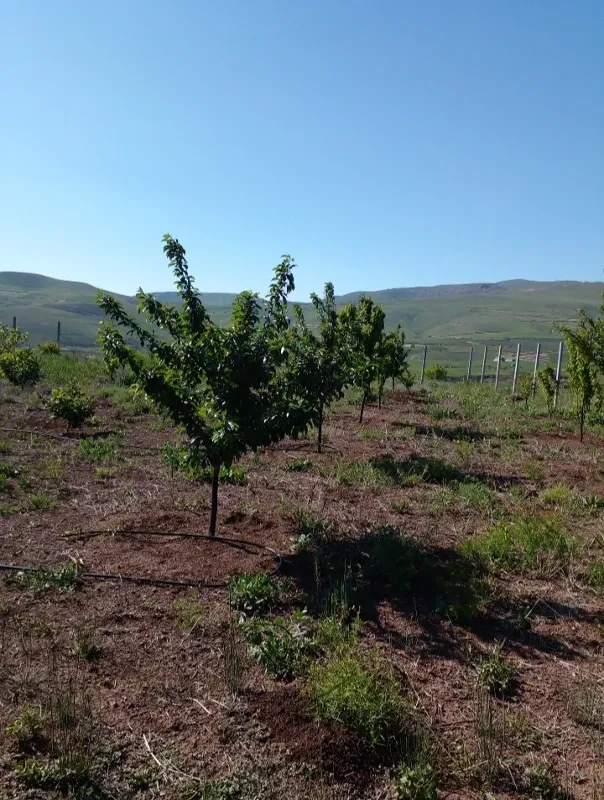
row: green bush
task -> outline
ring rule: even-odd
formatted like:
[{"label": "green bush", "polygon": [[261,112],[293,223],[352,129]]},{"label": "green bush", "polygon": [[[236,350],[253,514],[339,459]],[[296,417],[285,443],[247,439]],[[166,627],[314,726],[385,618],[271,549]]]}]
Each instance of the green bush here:
[{"label": "green bush", "polygon": [[378,749],[389,747],[396,749],[405,743],[410,727],[410,717],[405,698],[397,681],[388,673],[387,668],[376,658],[364,658],[353,652],[337,656],[323,663],[316,663],[310,672],[308,686],[317,719],[321,722],[342,724],[354,731],[369,745]]},{"label": "green bush", "polygon": [[589,566],[587,574],[587,583],[591,586],[598,589],[604,589],[604,560],[597,560],[592,562]]},{"label": "green bush", "polygon": [[44,400],[44,405],[51,413],[53,417],[63,419],[67,422],[68,428],[73,427],[79,427],[94,415],[94,403],[80,388],[77,384],[72,383],[65,388],[56,388],[52,390],[50,397]]},{"label": "green bush", "polygon": [[311,460],[307,459],[300,459],[296,458],[289,462],[285,467],[285,471],[296,472],[306,472],[311,470],[313,465]]},{"label": "green bush", "polygon": [[560,522],[555,516],[525,516],[512,522],[501,522],[476,534],[460,548],[463,554],[480,558],[496,566],[511,570],[517,570],[547,575],[557,571],[567,572],[572,559],[580,550],[580,540],[562,528]]},{"label": "green bush", "polygon": [[444,380],[448,378],[448,371],[446,367],[438,363],[436,363],[427,367],[425,371],[425,378],[429,380]]},{"label": "green bush", "polygon": [[117,454],[117,443],[114,437],[106,438],[85,438],[80,440],[78,447],[80,454],[87,458],[90,462],[101,462],[113,460]]},{"label": "green bush", "polygon": [[40,380],[41,374],[41,367],[40,362],[35,352],[30,348],[24,348],[0,354],[0,375],[2,375],[11,383],[22,388],[36,383]]},{"label": "green bush", "polygon": [[305,673],[313,650],[312,621],[303,611],[296,611],[286,618],[279,617],[271,620],[253,618],[245,620],[242,625],[243,633],[253,656],[263,667],[266,674],[272,677],[283,679],[292,679]]},{"label": "green bush", "polygon": [[228,583],[228,593],[229,603],[232,608],[247,615],[257,615],[267,610],[275,599],[277,595],[277,588],[266,573],[259,573],[247,572],[240,575],[231,577]]},{"label": "green bush", "polygon": [[80,564],[72,561],[53,567],[39,567],[30,571],[8,573],[6,580],[8,584],[21,588],[42,591],[53,588],[62,591],[73,591],[81,585],[82,580],[81,575],[83,570]]},{"label": "green bush", "polygon": [[39,344],[38,345],[39,352],[45,355],[57,355],[61,353],[61,348],[59,342],[55,341],[47,341]]},{"label": "green bush", "polygon": [[424,764],[408,765],[404,764],[398,766],[395,771],[394,782],[398,800],[436,800],[437,796],[437,783],[435,774],[433,768],[428,764]]},{"label": "green bush", "polygon": [[501,645],[493,647],[487,658],[478,666],[478,676],[480,681],[489,692],[494,695],[500,697],[509,696],[513,690],[515,674],[515,669],[504,657]]}]

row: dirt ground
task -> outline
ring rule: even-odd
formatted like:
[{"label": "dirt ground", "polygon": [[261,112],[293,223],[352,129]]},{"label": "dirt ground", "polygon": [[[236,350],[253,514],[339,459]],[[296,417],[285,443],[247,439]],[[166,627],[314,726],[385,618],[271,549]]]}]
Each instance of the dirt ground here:
[{"label": "dirt ground", "polygon": [[[45,790],[25,787],[13,766],[24,756],[7,728],[25,704],[36,703],[54,674],[62,682],[77,674],[100,728],[106,754],[107,797],[192,798],[205,780],[231,777],[231,792],[207,797],[395,798],[389,763],[375,757],[345,726],[317,724],[302,678],[287,682],[268,678],[248,654],[243,691],[233,700],[226,689],[223,641],[229,618],[226,585],[229,576],[249,571],[277,571],[274,580],[282,589],[274,615],[303,605],[313,579],[312,568],[292,546],[297,534],[296,509],[328,522],[335,540],[353,545],[360,535],[384,526],[398,526],[432,555],[437,577],[454,562],[458,545],[500,517],[543,509],[542,492],[561,483],[581,496],[604,497],[604,441],[590,433],[584,445],[562,425],[533,424],[531,413],[513,409],[514,428],[467,419],[452,399],[437,402],[425,392],[391,392],[382,410],[371,404],[360,427],[356,408],[342,405],[330,415],[324,452],[318,455],[314,441],[286,441],[242,461],[245,485],[220,485],[219,536],[245,541],[244,546],[149,533],[206,534],[209,517],[209,485],[168,470],[160,449],[180,436],[151,413],[123,411],[109,396],[98,401],[95,425],[68,433],[41,408],[34,394],[6,393],[0,405],[0,460],[15,470],[0,497],[0,561],[3,565],[54,566],[73,559],[91,573],[115,573],[126,580],[87,579],[74,591],[24,589],[0,579],[0,789],[9,798],[53,796]],[[567,571],[542,576],[489,572],[489,601],[470,621],[435,607],[433,585],[406,591],[370,592],[360,608],[363,648],[379,647],[385,663],[407,691],[415,709],[433,734],[441,797],[551,797],[526,786],[522,777],[536,759],[550,764],[561,786],[577,798],[604,797],[604,601],[582,578],[588,565],[604,547],[602,514],[561,510],[566,528],[582,538],[586,548]],[[517,671],[517,691],[489,711],[508,731],[492,783],[485,775],[477,705],[477,663],[498,642]],[[490,506],[465,505],[447,490],[447,474],[424,472],[423,481],[343,482],[337,469],[350,462],[447,464],[459,478],[488,488]],[[93,632],[96,658],[77,659],[70,655],[75,634],[84,629]],[[113,450],[92,460],[80,441],[113,442]],[[130,582],[137,577],[203,584],[192,588]],[[588,688],[588,703],[603,705],[586,722],[577,709]],[[203,609],[193,626],[182,619],[191,606]],[[306,472],[286,469],[295,459],[312,461]]]}]

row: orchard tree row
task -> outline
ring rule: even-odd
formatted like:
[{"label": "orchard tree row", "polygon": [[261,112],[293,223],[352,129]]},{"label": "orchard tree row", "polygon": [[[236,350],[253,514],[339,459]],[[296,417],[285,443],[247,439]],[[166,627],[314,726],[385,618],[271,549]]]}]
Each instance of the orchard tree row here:
[{"label": "orchard tree row", "polygon": [[385,311],[366,296],[338,311],[332,283],[325,284],[324,297],[310,296],[319,321],[315,330],[306,322],[301,306],[294,305],[292,317],[288,313],[288,297],[294,288],[294,262],[287,254],[276,268],[265,302],[252,292],[243,292],[235,299],[229,324],[225,328],[211,321],[188,269],[184,246],[166,234],[163,248],[175,277],[181,304],[175,308],[140,290],[138,312],[145,315],[151,327],[144,327],[110,295],[100,295],[98,304],[110,321],[101,326],[100,345],[110,371],[123,366],[132,372],[135,384],[187,435],[188,443],[182,465],[194,469],[209,468],[213,480],[209,534],[215,535],[220,473],[249,450],[255,451],[287,437],[298,437],[316,427],[319,453],[322,447],[324,418],[329,407],[350,385],[359,388],[361,396],[360,421],[371,392],[376,388],[380,405],[387,380],[410,383],[404,333],[399,329],[385,333]]}]

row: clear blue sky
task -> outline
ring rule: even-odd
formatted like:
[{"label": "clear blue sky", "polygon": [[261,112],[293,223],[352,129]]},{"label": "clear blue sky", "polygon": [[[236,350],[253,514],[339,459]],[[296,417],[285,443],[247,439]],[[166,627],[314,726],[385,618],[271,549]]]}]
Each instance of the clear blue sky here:
[{"label": "clear blue sky", "polygon": [[0,91],[3,121],[0,130],[0,228],[3,234],[0,270],[24,270],[93,283],[114,291],[163,290],[173,287],[159,241],[166,231],[182,239],[201,291],[265,290],[280,253],[290,251],[298,260],[298,299],[332,279],[337,291],[516,278],[601,280],[604,263],[604,3],[599,0],[216,0],[4,0],[0,38]]}]

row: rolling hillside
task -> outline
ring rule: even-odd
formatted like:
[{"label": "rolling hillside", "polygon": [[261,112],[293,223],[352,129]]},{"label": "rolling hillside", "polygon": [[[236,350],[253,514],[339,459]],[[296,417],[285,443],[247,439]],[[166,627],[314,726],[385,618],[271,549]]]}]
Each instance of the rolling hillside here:
[{"label": "rolling hillside", "polygon": [[[568,282],[538,282],[513,280],[503,282],[392,289],[373,292],[357,292],[340,296],[340,304],[354,301],[363,293],[370,294],[386,308],[389,327],[401,323],[409,342],[462,343],[520,339],[530,341],[558,338],[553,328],[555,322],[570,321],[576,318],[578,307],[594,313],[599,306],[604,283]],[[94,301],[97,289],[89,284],[59,280],[35,274],[14,272],[0,272],[0,321],[10,325],[15,315],[20,328],[29,332],[33,343],[55,338],[58,320],[62,325],[62,339],[65,346],[78,347],[94,346],[97,327],[101,317]],[[234,295],[221,293],[203,295],[204,301],[217,321],[227,320]],[[135,309],[136,301],[130,297],[115,295],[130,311]],[[158,298],[172,302],[177,296],[172,292],[159,292]]]}]

